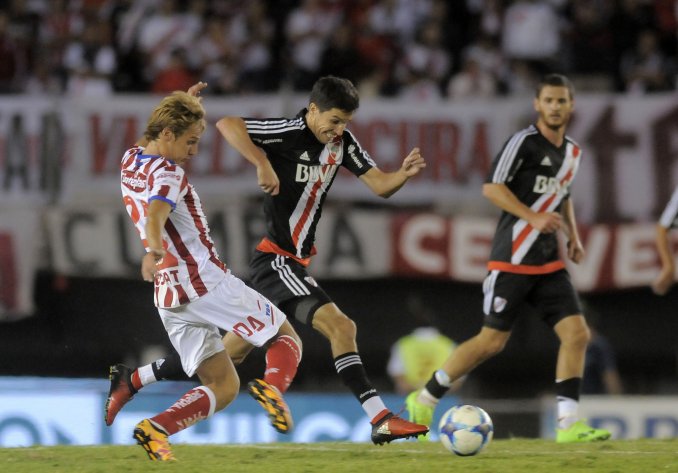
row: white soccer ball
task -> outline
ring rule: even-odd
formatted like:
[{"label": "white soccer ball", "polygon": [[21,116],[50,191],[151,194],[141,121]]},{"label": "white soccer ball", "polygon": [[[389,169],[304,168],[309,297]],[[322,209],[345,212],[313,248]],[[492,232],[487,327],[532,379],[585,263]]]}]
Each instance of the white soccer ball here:
[{"label": "white soccer ball", "polygon": [[470,456],[478,454],[492,440],[493,434],[493,424],[491,419],[487,413],[481,408],[473,405],[457,405],[446,411],[440,420],[439,425],[439,433],[442,444],[450,451],[460,456]]}]

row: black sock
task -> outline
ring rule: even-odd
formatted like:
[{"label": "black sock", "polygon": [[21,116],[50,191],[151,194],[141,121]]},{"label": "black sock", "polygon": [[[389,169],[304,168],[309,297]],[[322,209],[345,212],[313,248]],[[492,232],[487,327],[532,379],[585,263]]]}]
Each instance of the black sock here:
[{"label": "black sock", "polygon": [[425,389],[437,399],[441,399],[446,393],[450,388],[442,385],[438,382],[434,373],[426,384]]},{"label": "black sock", "polygon": [[163,380],[173,380],[177,381],[188,380],[189,378],[183,370],[181,363],[180,358],[176,352],[173,352],[164,358],[159,359],[153,362],[151,365],[154,375],[158,381]]},{"label": "black sock", "polygon": [[575,401],[579,401],[580,392],[581,384],[582,379],[576,377],[560,381],[555,383],[555,392],[558,397],[564,397],[575,400]]},{"label": "black sock", "polygon": [[371,384],[368,378],[361,359],[358,353],[354,352],[350,352],[341,355],[335,358],[335,367],[344,384],[350,389],[361,404],[373,397],[378,396],[378,392]]}]

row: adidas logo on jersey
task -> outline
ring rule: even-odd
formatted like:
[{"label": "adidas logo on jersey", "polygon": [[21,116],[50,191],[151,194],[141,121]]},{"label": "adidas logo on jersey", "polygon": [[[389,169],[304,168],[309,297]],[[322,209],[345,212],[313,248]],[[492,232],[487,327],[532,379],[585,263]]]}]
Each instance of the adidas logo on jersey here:
[{"label": "adidas logo on jersey", "polygon": [[300,160],[309,161],[310,161],[310,159],[309,155],[307,151],[304,151],[299,157]]},{"label": "adidas logo on jersey", "polygon": [[552,164],[552,163],[549,157],[545,155],[540,164],[542,166],[551,166]]}]

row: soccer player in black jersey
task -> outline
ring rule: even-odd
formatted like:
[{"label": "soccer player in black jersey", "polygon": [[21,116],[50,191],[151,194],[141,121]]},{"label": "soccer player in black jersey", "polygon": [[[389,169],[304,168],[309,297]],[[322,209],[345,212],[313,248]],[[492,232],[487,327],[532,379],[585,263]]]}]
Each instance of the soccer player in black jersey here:
[{"label": "soccer player in black jersey", "polygon": [[567,239],[567,256],[576,264],[584,257],[584,251],[577,230],[569,189],[582,157],[581,148],[564,133],[574,106],[573,85],[564,75],[552,74],[544,77],[538,85],[533,105],[538,116],[537,123],[510,136],[494,160],[491,171],[483,187],[483,195],[502,210],[493,242],[487,276],[483,283],[484,299],[484,323],[479,333],[457,347],[440,369],[435,372],[422,390],[412,392],[405,401],[412,421],[430,425],[435,407],[452,383],[503,349],[510,336],[513,325],[526,304],[536,308],[543,321],[552,328],[560,341],[555,377],[555,391],[557,395],[558,426],[555,440],[560,443],[604,440],[610,438],[610,432],[588,426],[577,414],[586,349],[591,334],[582,313],[581,305],[559,253],[557,233],[561,229]]},{"label": "soccer player in black jersey", "polygon": [[[326,196],[341,165],[359,178],[371,191],[382,197],[389,197],[426,166],[418,148],[414,148],[404,159],[400,168],[392,172],[381,172],[347,127],[359,105],[358,91],[349,80],[328,76],[318,80],[312,89],[308,106],[291,118],[253,118],[225,117],[217,122],[217,128],[228,142],[256,167],[258,185],[265,194],[264,206],[266,234],[258,245],[250,263],[252,285],[291,318],[312,326],[329,340],[337,373],[361,404],[372,424],[372,442],[382,444],[400,438],[415,437],[428,433],[428,427],[411,422],[393,414],[386,406],[367,377],[356,343],[356,324],[343,313],[306,270],[315,251],[315,232]],[[174,378],[182,371],[176,357],[172,355],[152,365],[153,377],[147,368],[148,382]],[[235,364],[243,360],[252,349],[236,334],[226,333],[224,343]],[[124,387],[127,382],[123,378],[117,381],[112,380],[112,393],[116,384]],[[126,397],[115,404],[121,407],[130,398]]]},{"label": "soccer player in black jersey", "polygon": [[[266,234],[257,247],[250,264],[252,284],[291,317],[310,325],[329,340],[336,369],[340,377],[356,397],[371,420],[373,442],[379,445],[397,438],[414,437],[427,433],[427,427],[414,424],[395,415],[386,407],[367,377],[356,343],[356,325],[331,299],[306,271],[315,250],[314,244],[316,227],[321,215],[322,205],[341,165],[359,178],[377,195],[388,198],[426,165],[417,147],[404,158],[401,168],[393,172],[382,172],[347,127],[359,105],[358,92],[349,80],[328,76],[318,80],[312,89],[308,106],[292,118],[257,119],[253,118],[225,117],[218,121],[217,127],[226,140],[256,167],[259,187],[265,192],[264,210],[266,221]],[[227,334],[225,343],[233,349],[236,345],[246,352],[251,349],[233,334]]]},{"label": "soccer player in black jersey", "polygon": [[678,187],[676,187],[659,220],[656,226],[656,246],[659,254],[662,267],[659,273],[653,282],[652,287],[653,291],[658,295],[665,295],[669,290],[675,281],[675,265],[673,255],[673,251],[669,239],[669,235],[670,231],[678,226]]}]

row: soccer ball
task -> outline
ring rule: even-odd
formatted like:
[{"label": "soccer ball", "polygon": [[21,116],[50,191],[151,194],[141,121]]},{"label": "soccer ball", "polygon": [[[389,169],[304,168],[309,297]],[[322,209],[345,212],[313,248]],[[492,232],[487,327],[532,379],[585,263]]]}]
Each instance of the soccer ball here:
[{"label": "soccer ball", "polygon": [[460,456],[470,456],[478,454],[492,440],[493,434],[493,424],[491,419],[487,413],[481,408],[473,405],[457,405],[446,411],[440,420],[439,425],[439,429],[440,439],[443,445],[450,451]]}]

